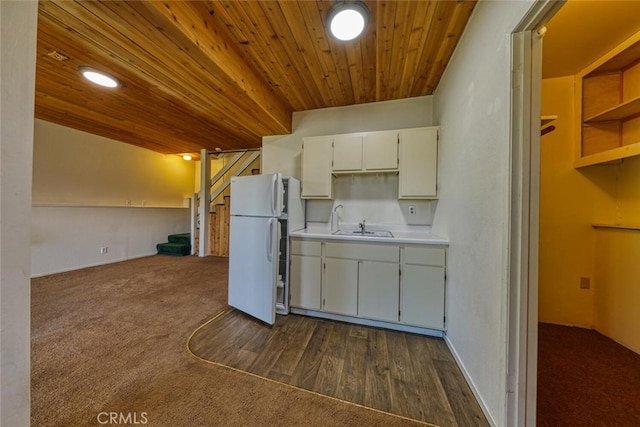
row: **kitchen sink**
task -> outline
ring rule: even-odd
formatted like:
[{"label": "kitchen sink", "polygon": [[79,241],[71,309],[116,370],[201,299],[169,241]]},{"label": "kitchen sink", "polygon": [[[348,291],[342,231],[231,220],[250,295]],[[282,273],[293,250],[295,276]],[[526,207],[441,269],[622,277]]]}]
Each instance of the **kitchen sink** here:
[{"label": "kitchen sink", "polygon": [[352,236],[375,237],[386,237],[391,238],[395,236],[389,231],[363,231],[365,232],[359,230],[355,231],[343,230],[338,230],[332,234],[339,235]]}]

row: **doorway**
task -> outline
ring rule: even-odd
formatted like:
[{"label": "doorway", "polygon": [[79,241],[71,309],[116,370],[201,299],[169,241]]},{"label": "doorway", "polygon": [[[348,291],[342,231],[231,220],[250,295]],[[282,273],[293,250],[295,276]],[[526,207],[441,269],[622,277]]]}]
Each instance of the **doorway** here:
[{"label": "doorway", "polygon": [[[537,311],[540,323],[539,347],[540,355],[537,378],[539,392],[550,385],[547,371],[551,363],[564,363],[567,369],[555,368],[568,373],[573,366],[587,366],[593,359],[581,350],[584,340],[595,338],[585,332],[603,331],[602,319],[598,319],[602,298],[598,296],[598,284],[602,284],[603,273],[600,267],[602,261],[601,240],[604,233],[593,227],[594,223],[616,224],[622,220],[620,195],[634,175],[628,171],[632,168],[640,168],[638,158],[630,158],[616,164],[598,165],[575,168],[576,147],[581,138],[579,95],[575,93],[575,76],[592,63],[639,30],[640,26],[636,18],[640,12],[640,5],[636,2],[581,2],[569,0],[547,24],[542,60],[541,115],[554,117],[553,130],[541,137],[539,149],[540,155],[540,170],[538,302]],[[576,340],[575,347],[567,349],[567,361],[557,360],[564,347],[570,340]],[[569,416],[570,408],[565,405],[557,416]],[[633,209],[621,207],[627,221]],[[591,392],[588,401],[597,406],[596,394]],[[538,400],[538,408],[550,404]],[[549,346],[555,346],[552,359]],[[555,395],[563,394],[556,386]],[[604,341],[596,347],[607,345]]]}]

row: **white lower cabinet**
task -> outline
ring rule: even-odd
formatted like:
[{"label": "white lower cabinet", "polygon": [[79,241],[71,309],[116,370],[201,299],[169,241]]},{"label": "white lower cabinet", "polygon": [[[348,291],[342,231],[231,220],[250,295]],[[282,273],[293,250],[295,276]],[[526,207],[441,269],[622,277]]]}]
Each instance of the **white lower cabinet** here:
[{"label": "white lower cabinet", "polygon": [[358,261],[349,259],[326,258],[324,272],[323,303],[323,309],[328,312],[352,316],[357,316],[358,294]]},{"label": "white lower cabinet", "polygon": [[320,241],[308,241],[297,239],[292,239],[290,248],[291,252],[290,276],[290,306],[298,307],[308,309],[317,310],[321,310],[321,288],[322,266],[321,250],[322,244]]},{"label": "white lower cabinet", "polygon": [[416,265],[404,265],[402,272],[400,306],[400,321],[407,324],[436,329],[444,329],[444,305],[445,301],[444,274],[444,267]]},{"label": "white lower cabinet", "polygon": [[358,310],[358,315],[362,317],[393,322],[398,322],[399,318],[398,308],[399,292],[399,265],[396,263],[369,261],[361,261],[360,266]]},{"label": "white lower cabinet", "polygon": [[321,257],[297,255],[291,254],[290,281],[290,305],[298,307],[316,310],[321,310],[321,283],[322,261]]},{"label": "white lower cabinet", "polygon": [[445,287],[446,247],[435,245],[402,245],[382,243],[359,243],[334,241],[306,240],[292,238],[292,247],[290,279],[291,307],[416,327],[440,330],[445,330]]},{"label": "white lower cabinet", "polygon": [[404,246],[402,257],[402,269],[400,289],[400,322],[407,324],[435,329],[445,329],[445,283],[446,249],[441,247],[427,246],[416,246]]}]

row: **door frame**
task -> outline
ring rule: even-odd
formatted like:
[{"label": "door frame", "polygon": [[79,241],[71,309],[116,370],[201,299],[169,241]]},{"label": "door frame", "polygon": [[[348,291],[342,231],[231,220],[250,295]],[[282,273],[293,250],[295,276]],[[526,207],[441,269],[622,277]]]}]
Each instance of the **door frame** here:
[{"label": "door frame", "polygon": [[512,67],[510,183],[509,266],[507,337],[507,425],[520,426],[536,426],[538,295],[538,234],[539,212],[540,142],[540,113],[542,70],[542,39],[545,30],[544,26],[566,1],[543,0],[535,3],[513,31],[511,41],[511,63]]}]

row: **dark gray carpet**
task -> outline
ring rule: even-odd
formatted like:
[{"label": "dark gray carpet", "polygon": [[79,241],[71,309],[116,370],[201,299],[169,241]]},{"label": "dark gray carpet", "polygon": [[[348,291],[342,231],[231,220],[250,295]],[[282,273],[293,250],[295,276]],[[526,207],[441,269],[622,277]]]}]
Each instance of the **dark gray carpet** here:
[{"label": "dark gray carpet", "polygon": [[192,426],[393,426],[422,424],[314,394],[198,360],[186,350],[186,339],[199,325],[226,308],[227,258],[173,257],[154,256],[34,279],[32,285],[32,427],[56,426],[65,427],[114,425],[103,423],[112,412],[130,425],[179,427]]}]

